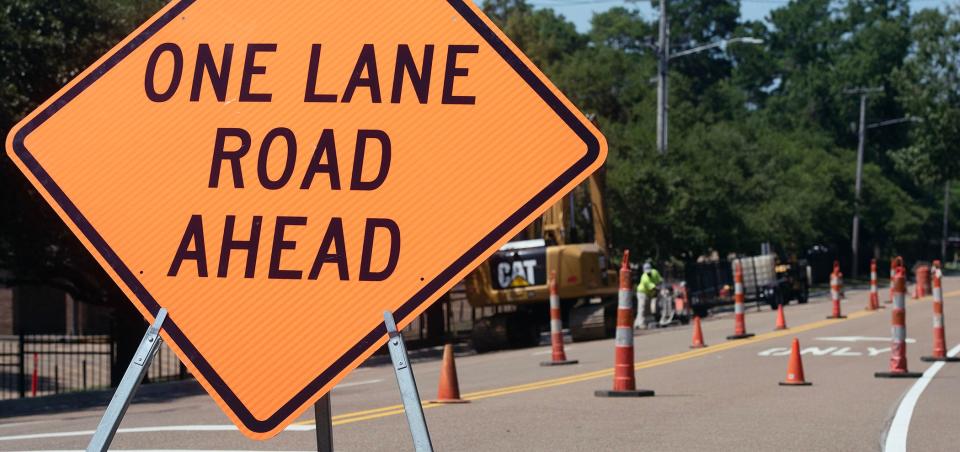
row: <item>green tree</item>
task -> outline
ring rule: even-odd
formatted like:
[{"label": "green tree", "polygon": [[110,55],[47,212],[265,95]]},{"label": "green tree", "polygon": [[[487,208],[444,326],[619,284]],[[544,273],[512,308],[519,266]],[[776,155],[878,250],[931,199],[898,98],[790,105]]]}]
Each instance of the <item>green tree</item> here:
[{"label": "green tree", "polygon": [[894,154],[899,168],[910,174],[919,186],[930,187],[954,178],[960,167],[960,8],[955,7],[943,12],[932,9],[923,10],[913,17],[911,31],[913,47],[903,66],[896,73],[895,82],[901,94],[898,99],[905,107],[906,112],[921,121],[911,126],[912,145]]},{"label": "green tree", "polygon": [[[57,91],[63,85],[95,60],[163,3],[159,1],[104,0],[10,0],[0,5],[0,130],[4,136],[21,117]],[[5,153],[0,158],[0,202],[4,207],[4,214],[0,218],[0,267],[11,272],[13,277],[7,284],[42,284],[60,287],[80,301],[101,302],[109,294],[117,294],[115,286],[16,168]]]},{"label": "green tree", "polygon": [[571,52],[584,46],[586,42],[585,38],[575,30],[575,26],[561,15],[556,15],[552,9],[535,9],[523,0],[486,0],[483,5],[483,10],[524,52],[540,69],[549,73],[550,66]]}]

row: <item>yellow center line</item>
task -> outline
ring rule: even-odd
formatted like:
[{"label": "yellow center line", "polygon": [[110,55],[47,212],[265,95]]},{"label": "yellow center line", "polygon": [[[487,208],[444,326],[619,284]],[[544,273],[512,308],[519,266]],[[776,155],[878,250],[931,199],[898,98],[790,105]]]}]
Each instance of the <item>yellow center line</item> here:
[{"label": "yellow center line", "polygon": [[[876,314],[882,311],[856,311],[848,315],[846,319],[826,319],[789,328],[791,329],[763,333],[748,339],[725,342],[707,347],[656,358],[635,363],[634,368],[638,370],[651,368],[687,360],[723,351],[800,333]],[[472,392],[463,394],[462,398],[469,400],[478,400],[581,382],[612,376],[614,372],[613,368],[605,369],[517,385]],[[333,416],[333,425],[340,425],[402,414],[404,410],[402,405],[393,405],[374,409],[352,412]],[[424,409],[436,408],[444,404],[428,401],[422,402]],[[304,420],[292,425],[307,425],[314,424],[315,420]],[[911,304],[916,304],[927,300],[930,296],[915,300],[907,300]],[[943,294],[944,297],[960,295],[960,290]]]}]

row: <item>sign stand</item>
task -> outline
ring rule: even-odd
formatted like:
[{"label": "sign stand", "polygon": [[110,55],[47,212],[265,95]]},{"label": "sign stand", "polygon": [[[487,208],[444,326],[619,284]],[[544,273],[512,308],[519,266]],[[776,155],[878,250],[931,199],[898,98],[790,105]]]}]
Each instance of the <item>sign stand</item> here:
[{"label": "sign stand", "polygon": [[396,375],[407,419],[413,440],[416,452],[432,452],[433,450],[414,376],[409,361],[403,340],[397,329],[393,315],[390,311],[384,311],[384,321],[388,336],[388,347]]},{"label": "sign stand", "polygon": [[167,316],[166,308],[160,308],[153,323],[147,330],[132,360],[124,374],[87,448],[88,452],[98,451],[102,452],[107,451],[136,390],[139,386],[149,367],[162,341],[159,332]]},{"label": "sign stand", "polygon": [[[403,340],[401,335],[398,331],[392,313],[387,310],[384,314],[384,321],[388,334],[388,347],[396,375],[401,396],[416,452],[429,452],[433,451],[418,392]],[[318,452],[333,452],[332,415],[330,400],[330,391],[315,403],[315,420]]]},{"label": "sign stand", "polygon": [[330,397],[330,392],[328,392],[315,403],[315,419],[317,443],[317,452],[333,452],[332,419],[332,415]]},{"label": "sign stand", "polygon": [[[104,452],[108,450],[121,421],[162,342],[159,332],[167,316],[167,309],[160,308],[153,323],[147,330],[135,354],[113,396],[87,448],[87,452]],[[392,313],[388,311],[383,314],[388,336],[388,348],[392,361],[416,452],[432,452],[433,450],[414,377],[402,337],[397,329]],[[332,417],[329,392],[315,404],[317,443],[318,452],[333,452],[332,429]]]}]

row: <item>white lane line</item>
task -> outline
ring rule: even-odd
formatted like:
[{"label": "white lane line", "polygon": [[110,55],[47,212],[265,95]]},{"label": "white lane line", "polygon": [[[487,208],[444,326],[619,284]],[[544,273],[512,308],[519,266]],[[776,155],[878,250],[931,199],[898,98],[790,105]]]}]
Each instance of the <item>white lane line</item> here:
[{"label": "white lane line", "polygon": [[[166,426],[123,428],[118,429],[117,433],[139,433],[162,432],[200,432],[223,431],[238,431],[237,427],[233,425],[181,425],[177,426]],[[76,431],[44,433],[4,436],[0,437],[0,441],[8,441],[82,436],[89,436],[94,434],[95,430],[87,430],[85,431]],[[315,425],[291,425],[286,427],[284,431],[310,431],[315,430]]]},{"label": "white lane line", "polygon": [[[547,355],[552,353],[552,349],[546,349],[548,350],[543,350],[531,353],[531,356],[534,356]],[[565,352],[568,351],[574,350],[577,348],[568,346],[565,345],[564,350],[565,348]]]},{"label": "white lane line", "polygon": [[333,390],[356,386],[378,383],[384,381],[381,379],[376,379],[372,380],[366,380],[354,382],[344,383],[339,384],[333,388],[335,389]]},{"label": "white lane line", "polygon": [[[945,364],[944,362],[934,362],[923,374],[910,389],[906,394],[901,401],[887,434],[884,447],[884,452],[906,452],[907,448],[907,438],[910,422],[916,405],[920,396],[935,376]],[[960,351],[960,345],[957,345],[946,354],[949,356],[956,356]]]}]

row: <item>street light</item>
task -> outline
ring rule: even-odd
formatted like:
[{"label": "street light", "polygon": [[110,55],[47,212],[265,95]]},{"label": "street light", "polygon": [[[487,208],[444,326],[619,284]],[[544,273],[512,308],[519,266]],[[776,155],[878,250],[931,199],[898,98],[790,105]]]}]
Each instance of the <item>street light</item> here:
[{"label": "street light", "polygon": [[863,88],[859,88],[844,90],[848,94],[856,94],[860,96],[860,106],[858,136],[858,144],[856,165],[855,184],[854,214],[853,219],[851,243],[852,257],[852,278],[858,277],[859,241],[859,210],[862,174],[863,160],[867,125],[866,122],[866,104],[868,95],[872,93],[879,93],[883,92],[883,87]]},{"label": "street light", "polygon": [[696,53],[713,48],[719,47],[725,50],[728,45],[734,43],[739,43],[759,45],[765,42],[761,39],[750,37],[736,37],[729,39],[721,40],[717,42],[696,47],[683,51],[670,54],[668,59],[671,59]]},{"label": "street light", "polygon": [[666,0],[660,0],[659,36],[657,49],[658,57],[658,71],[657,80],[658,84],[657,103],[657,149],[662,156],[666,154],[668,139],[668,82],[667,77],[669,60],[675,58],[697,53],[713,48],[720,47],[725,50],[728,45],[734,43],[755,44],[763,44],[764,40],[751,37],[737,37],[723,40],[671,54],[669,50],[669,31],[667,13]]},{"label": "street light", "polygon": [[881,93],[885,90],[881,86],[872,88],[857,88],[844,90],[848,94],[857,94],[860,98],[857,157],[856,164],[854,211],[851,242],[852,262],[851,272],[854,279],[858,276],[859,253],[859,221],[860,199],[863,163],[866,134],[866,130],[908,122],[922,122],[922,119],[910,116],[878,122],[866,125],[866,106],[868,95],[876,93]]}]

